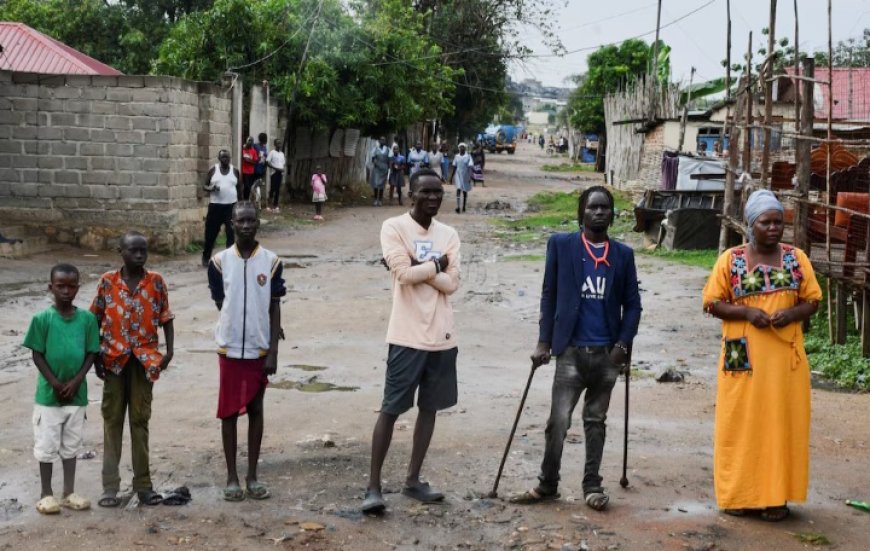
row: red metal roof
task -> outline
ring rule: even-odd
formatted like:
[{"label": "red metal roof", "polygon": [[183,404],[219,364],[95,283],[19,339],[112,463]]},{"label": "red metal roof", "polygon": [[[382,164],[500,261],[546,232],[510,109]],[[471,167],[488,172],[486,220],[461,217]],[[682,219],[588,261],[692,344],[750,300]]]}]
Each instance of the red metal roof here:
[{"label": "red metal roof", "polygon": [[49,74],[112,75],[124,74],[113,68],[19,22],[0,22],[0,45],[4,49],[0,55],[0,70]]},{"label": "red metal roof", "polygon": [[[833,104],[832,120],[870,121],[870,68],[842,68],[834,67],[832,71],[834,106]],[[828,108],[829,88],[827,84],[815,83],[814,90],[815,119],[828,119]],[[826,82],[828,78],[828,67],[817,67],[815,69],[815,79]],[[850,114],[849,103],[850,91],[849,76],[851,71],[851,86],[852,108]],[[794,69],[790,67],[786,69],[789,75],[794,74]]]}]

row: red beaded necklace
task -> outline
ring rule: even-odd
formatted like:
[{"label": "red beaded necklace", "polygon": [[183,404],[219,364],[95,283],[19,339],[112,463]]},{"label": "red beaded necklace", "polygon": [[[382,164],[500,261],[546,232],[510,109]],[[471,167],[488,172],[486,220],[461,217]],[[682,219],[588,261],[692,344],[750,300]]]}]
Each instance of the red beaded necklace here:
[{"label": "red beaded necklace", "polygon": [[602,263],[607,266],[610,267],[608,260],[609,248],[609,240],[605,241],[604,248],[603,246],[604,251],[602,257],[597,257],[593,252],[592,248],[589,243],[585,236],[585,234],[581,233],[581,238],[587,252],[590,257],[591,257],[595,264],[594,268],[597,269],[600,263]]}]

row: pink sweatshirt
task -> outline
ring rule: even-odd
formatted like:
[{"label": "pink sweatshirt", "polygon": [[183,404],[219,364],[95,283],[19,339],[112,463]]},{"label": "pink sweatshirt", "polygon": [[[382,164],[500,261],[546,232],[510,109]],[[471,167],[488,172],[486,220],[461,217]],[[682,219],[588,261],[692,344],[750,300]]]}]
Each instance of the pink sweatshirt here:
[{"label": "pink sweatshirt", "polygon": [[[457,346],[453,313],[448,297],[458,289],[460,281],[460,242],[457,232],[451,227],[433,220],[427,230],[420,225],[407,213],[390,219],[383,223],[380,236],[383,253],[393,279],[393,295],[392,308],[386,339],[388,343],[429,351],[449,350]],[[446,254],[449,260],[447,270],[436,274],[435,263],[427,260]],[[423,263],[416,266],[410,265],[413,257]]]}]

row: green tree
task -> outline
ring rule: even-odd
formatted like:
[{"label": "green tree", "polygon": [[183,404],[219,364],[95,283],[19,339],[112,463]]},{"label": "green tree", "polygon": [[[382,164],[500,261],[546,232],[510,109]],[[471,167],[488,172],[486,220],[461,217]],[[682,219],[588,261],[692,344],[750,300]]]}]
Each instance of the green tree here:
[{"label": "green tree", "polygon": [[551,15],[561,2],[549,2],[541,0],[417,0],[416,5],[418,12],[425,15],[427,32],[443,52],[441,60],[455,71],[456,92],[451,99],[453,110],[440,120],[447,135],[460,139],[471,137],[483,130],[509,100],[506,90],[508,61],[515,59],[521,59],[531,53],[523,38],[528,27],[533,26],[543,35],[548,45],[556,52],[563,48],[553,30],[555,20]]},{"label": "green tree", "polygon": [[629,81],[648,72],[652,54],[651,48],[644,41],[635,39],[626,41],[619,45],[610,45],[600,48],[587,57],[587,72],[583,75],[575,77],[577,87],[573,90],[569,99],[568,110],[571,114],[572,126],[583,132],[592,132],[603,133],[605,128],[603,99],[605,95],[616,92]]},{"label": "green tree", "polygon": [[218,80],[228,69],[239,73],[242,82],[249,85],[264,80],[270,81],[273,93],[289,102],[296,83],[297,71],[308,36],[312,32],[309,56],[300,75],[291,123],[324,128],[356,127],[373,134],[398,129],[428,117],[437,117],[450,109],[453,71],[438,61],[440,49],[424,37],[423,22],[402,0],[386,0],[378,3],[378,9],[370,9],[361,2],[353,4],[353,18],[339,0],[217,0],[209,10],[192,13],[179,19],[160,48],[153,71],[200,80]]}]

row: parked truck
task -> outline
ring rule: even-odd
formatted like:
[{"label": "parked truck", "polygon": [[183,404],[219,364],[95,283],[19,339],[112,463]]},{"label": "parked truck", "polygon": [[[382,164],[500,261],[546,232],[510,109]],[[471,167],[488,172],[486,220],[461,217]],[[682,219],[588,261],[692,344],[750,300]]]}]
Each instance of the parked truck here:
[{"label": "parked truck", "polygon": [[477,140],[483,143],[484,148],[491,153],[500,153],[505,150],[510,154],[514,154],[516,150],[516,144],[518,136],[522,133],[523,128],[521,126],[505,125],[492,125],[483,132],[477,135]]}]

